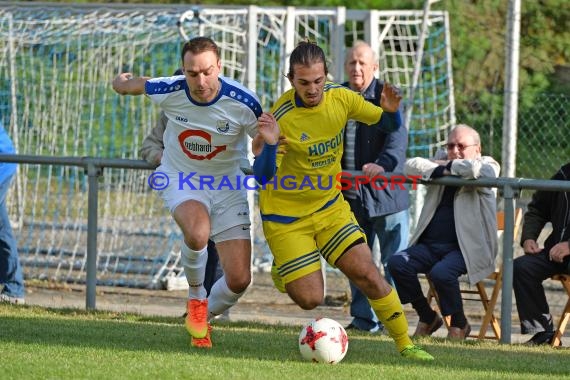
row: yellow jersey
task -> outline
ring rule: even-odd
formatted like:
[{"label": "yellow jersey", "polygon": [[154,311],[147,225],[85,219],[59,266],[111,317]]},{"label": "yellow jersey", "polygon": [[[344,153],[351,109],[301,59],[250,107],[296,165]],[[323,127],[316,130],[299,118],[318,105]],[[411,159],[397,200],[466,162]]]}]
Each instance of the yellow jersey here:
[{"label": "yellow jersey", "polygon": [[327,82],[324,88],[323,98],[318,106],[306,108],[296,94],[294,89],[289,90],[280,97],[271,110],[277,121],[282,135],[286,137],[288,143],[285,147],[286,153],[277,153],[277,170],[275,176],[260,188],[260,206],[262,219],[285,223],[289,223],[299,218],[314,213],[335,201],[341,192],[337,177],[341,174],[341,161],[343,150],[344,129],[349,118],[367,124],[373,124],[379,122],[383,109],[367,101],[358,93],[338,84]]}]

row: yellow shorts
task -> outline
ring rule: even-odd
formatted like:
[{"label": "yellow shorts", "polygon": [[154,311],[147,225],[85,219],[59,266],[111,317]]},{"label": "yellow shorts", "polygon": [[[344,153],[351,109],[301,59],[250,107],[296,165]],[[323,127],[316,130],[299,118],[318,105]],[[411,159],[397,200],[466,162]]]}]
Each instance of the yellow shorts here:
[{"label": "yellow shorts", "polygon": [[340,196],[330,207],[299,219],[289,224],[267,221],[263,221],[263,230],[270,249],[274,257],[274,265],[284,285],[311,273],[321,269],[321,254],[328,263],[334,267],[337,260],[345,251],[359,239],[366,241],[366,237],[353,215],[347,202]]}]

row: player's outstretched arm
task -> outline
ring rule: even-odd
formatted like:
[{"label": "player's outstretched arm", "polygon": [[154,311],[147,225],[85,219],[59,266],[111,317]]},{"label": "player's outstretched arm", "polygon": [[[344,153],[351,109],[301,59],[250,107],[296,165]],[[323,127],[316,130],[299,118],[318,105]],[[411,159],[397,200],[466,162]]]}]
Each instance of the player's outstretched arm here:
[{"label": "player's outstretched arm", "polygon": [[118,93],[122,95],[140,95],[145,93],[145,84],[151,77],[135,77],[130,73],[119,73],[114,79],[112,83],[113,89]]}]

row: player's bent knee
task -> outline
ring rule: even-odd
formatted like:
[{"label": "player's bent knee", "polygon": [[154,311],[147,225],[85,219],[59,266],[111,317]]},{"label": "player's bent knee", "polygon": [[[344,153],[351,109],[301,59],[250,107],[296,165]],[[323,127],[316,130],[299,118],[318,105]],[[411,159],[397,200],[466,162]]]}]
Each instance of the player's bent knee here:
[{"label": "player's bent knee", "polygon": [[372,284],[376,283],[381,276],[379,272],[375,266],[371,266],[357,272],[350,273],[350,279],[354,282],[360,284],[362,283],[367,284]]},{"label": "player's bent knee", "polygon": [[324,300],[324,296],[316,294],[296,294],[289,292],[289,295],[294,302],[300,307],[305,310],[310,310],[314,309],[318,306],[322,305]]},{"label": "player's bent knee", "polygon": [[302,300],[297,302],[298,305],[304,310],[312,310],[319,306],[323,303],[323,300],[316,300],[310,299],[312,300]]},{"label": "player's bent knee", "polygon": [[233,292],[238,294],[246,291],[251,284],[252,283],[251,276],[245,276],[237,279],[227,280],[227,284],[229,289]]}]

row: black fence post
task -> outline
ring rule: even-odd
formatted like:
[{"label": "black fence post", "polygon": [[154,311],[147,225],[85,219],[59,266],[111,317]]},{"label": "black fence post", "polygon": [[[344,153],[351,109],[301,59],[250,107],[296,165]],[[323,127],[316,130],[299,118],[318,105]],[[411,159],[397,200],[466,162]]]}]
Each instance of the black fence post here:
[{"label": "black fence post", "polygon": [[86,310],[96,310],[97,263],[97,244],[98,222],[98,180],[103,168],[95,165],[93,161],[86,157],[87,166],[86,169],[88,177],[88,211],[87,234],[87,251],[86,274]]}]

